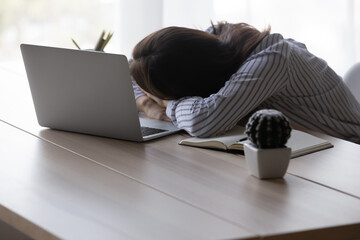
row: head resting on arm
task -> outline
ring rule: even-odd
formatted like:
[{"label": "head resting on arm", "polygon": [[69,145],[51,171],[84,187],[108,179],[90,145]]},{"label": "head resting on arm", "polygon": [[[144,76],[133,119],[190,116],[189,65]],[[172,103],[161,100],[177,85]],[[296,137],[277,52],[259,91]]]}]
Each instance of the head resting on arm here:
[{"label": "head resting on arm", "polygon": [[206,97],[213,93],[216,93],[247,58],[262,39],[270,33],[270,29],[261,32],[249,25],[244,23],[234,24],[224,23],[220,23],[216,27],[213,26],[212,34],[202,31],[193,29],[178,27],[170,27],[162,29],[151,34],[138,43],[133,50],[133,61],[130,65],[130,70],[132,75],[140,87],[150,94],[162,99],[177,99],[187,96],[197,96]]}]

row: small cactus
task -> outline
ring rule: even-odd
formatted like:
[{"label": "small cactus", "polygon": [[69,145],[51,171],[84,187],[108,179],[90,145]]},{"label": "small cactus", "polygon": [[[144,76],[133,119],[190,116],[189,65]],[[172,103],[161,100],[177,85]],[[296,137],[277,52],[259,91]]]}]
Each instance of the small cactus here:
[{"label": "small cactus", "polygon": [[291,128],[287,117],[280,112],[276,110],[270,109],[264,109],[256,112],[250,117],[246,126],[245,132],[248,136],[248,139],[255,145],[259,148],[278,148],[285,147],[285,145],[290,136]]}]

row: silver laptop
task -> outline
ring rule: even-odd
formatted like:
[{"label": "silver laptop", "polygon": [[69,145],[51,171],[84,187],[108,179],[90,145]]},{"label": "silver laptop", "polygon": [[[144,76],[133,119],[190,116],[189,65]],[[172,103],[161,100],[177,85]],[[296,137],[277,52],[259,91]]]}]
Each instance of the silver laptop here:
[{"label": "silver laptop", "polygon": [[91,51],[86,51],[21,44],[21,50],[26,70],[39,125],[55,129],[113,138],[140,142],[167,135],[179,130],[172,123],[144,118],[140,118],[137,110],[129,71],[128,60],[124,55],[113,54]]}]

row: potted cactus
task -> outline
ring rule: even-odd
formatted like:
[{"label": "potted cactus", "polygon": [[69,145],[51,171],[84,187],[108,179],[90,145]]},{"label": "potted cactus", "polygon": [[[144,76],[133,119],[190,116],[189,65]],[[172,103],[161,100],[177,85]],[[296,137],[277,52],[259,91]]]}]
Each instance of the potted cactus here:
[{"label": "potted cactus", "polygon": [[290,148],[286,147],[286,143],[290,136],[291,128],[288,119],[279,111],[271,109],[264,109],[256,112],[250,117],[246,125],[245,132],[248,136],[249,142],[244,145],[245,156],[248,167],[252,174],[261,179],[274,178],[280,178],[284,176],[288,167],[291,152]]}]

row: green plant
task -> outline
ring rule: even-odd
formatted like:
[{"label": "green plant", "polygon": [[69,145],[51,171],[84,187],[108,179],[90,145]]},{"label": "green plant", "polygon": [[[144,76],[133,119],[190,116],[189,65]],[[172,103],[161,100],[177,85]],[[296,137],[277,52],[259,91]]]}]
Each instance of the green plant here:
[{"label": "green plant", "polygon": [[245,132],[248,136],[248,139],[255,145],[259,148],[278,148],[285,147],[285,145],[290,136],[291,129],[289,121],[285,115],[278,111],[273,109],[264,109],[256,112],[250,117],[246,125]]}]

